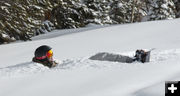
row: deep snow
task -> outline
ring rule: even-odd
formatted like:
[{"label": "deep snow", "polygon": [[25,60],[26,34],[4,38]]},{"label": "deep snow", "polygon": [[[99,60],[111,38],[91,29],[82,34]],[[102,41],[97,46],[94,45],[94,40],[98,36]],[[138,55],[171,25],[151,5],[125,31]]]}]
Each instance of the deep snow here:
[{"label": "deep snow", "polygon": [[[88,27],[84,29],[71,29],[68,35],[68,30],[57,30],[54,32],[33,38],[33,41],[28,42],[24,42],[2,45],[0,47],[1,52],[0,75],[0,96],[71,96],[164,96],[164,85],[167,80],[180,80],[179,70],[180,64],[180,46],[179,44],[180,40],[179,29],[180,19],[174,19],[176,20],[159,21],[131,24],[100,27],[92,28],[94,27]],[[136,49],[150,49],[152,48],[157,48],[151,54],[151,62],[142,64],[137,62],[131,64],[114,62],[88,60],[89,57],[99,52],[108,52],[133,56]],[[31,62],[34,51],[37,47],[44,44],[49,45],[53,48],[54,54],[54,58],[62,62],[57,67],[50,69],[39,64]],[[57,32],[64,32],[66,35]]]}]

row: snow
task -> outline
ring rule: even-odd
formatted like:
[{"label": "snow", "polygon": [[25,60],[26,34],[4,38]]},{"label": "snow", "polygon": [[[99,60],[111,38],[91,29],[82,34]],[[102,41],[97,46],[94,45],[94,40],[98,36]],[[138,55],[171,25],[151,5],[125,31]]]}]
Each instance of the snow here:
[{"label": "snow", "polygon": [[[174,20],[147,22],[131,24],[107,26],[102,27],[91,25],[85,28],[64,30],[56,30],[53,32],[32,38],[32,41],[26,42],[20,42],[9,44],[5,44],[0,46],[1,53],[0,58],[1,58],[0,69],[0,96],[71,96],[164,96],[164,87],[165,81],[174,80],[180,80],[179,70],[180,64],[180,46],[179,44],[180,40],[179,29],[180,19],[176,19]],[[114,62],[90,60],[88,58],[99,52],[106,52],[133,56],[136,49],[150,49],[152,48],[157,48],[151,52],[151,59],[149,63],[142,63],[136,62],[131,64]],[[41,65],[31,61],[35,48],[45,44],[50,46],[53,48],[54,58],[61,62],[57,67],[50,69]]]},{"label": "snow", "polygon": [[124,4],[120,3],[119,2],[118,7],[123,7],[123,5]]},{"label": "snow", "polygon": [[3,11],[4,9],[6,13],[11,13],[6,9],[9,9],[5,6],[1,6],[1,8]]},{"label": "snow", "polygon": [[165,9],[168,9],[168,6],[166,4],[162,4],[161,7]]}]

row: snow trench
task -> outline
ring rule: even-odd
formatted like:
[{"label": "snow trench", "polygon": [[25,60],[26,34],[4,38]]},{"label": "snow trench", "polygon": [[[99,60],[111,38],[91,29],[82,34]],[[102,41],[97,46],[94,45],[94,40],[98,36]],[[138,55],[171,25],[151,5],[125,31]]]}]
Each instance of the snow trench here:
[{"label": "snow trench", "polygon": [[[49,68],[44,66],[41,64],[36,63],[31,61],[24,62],[19,64],[15,64],[14,66],[9,66],[2,68],[0,68],[0,77],[15,77],[22,76],[30,74],[34,74],[42,72],[56,71],[65,70],[82,69],[109,69],[113,68],[122,69],[122,70],[127,68],[130,67],[134,67],[143,66],[149,64],[158,64],[158,62],[161,62],[171,60],[180,59],[180,49],[172,49],[170,50],[164,50],[162,51],[158,50],[152,51],[151,55],[150,62],[146,63],[135,62],[131,63],[125,63],[115,62],[105,61],[91,60],[87,58],[91,57],[91,56],[79,58],[77,59],[68,59],[60,61],[58,62],[60,62],[57,66],[53,68]],[[134,54],[134,52],[126,52],[121,54],[125,54],[129,56],[133,56]],[[118,54],[120,54],[119,52]]]}]

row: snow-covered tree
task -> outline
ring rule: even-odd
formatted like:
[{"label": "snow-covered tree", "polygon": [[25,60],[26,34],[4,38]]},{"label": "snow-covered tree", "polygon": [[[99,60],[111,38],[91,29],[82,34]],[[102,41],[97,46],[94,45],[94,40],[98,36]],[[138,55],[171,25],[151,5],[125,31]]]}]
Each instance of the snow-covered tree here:
[{"label": "snow-covered tree", "polygon": [[146,20],[150,21],[153,20],[159,20],[168,19],[172,19],[176,17],[175,14],[175,6],[172,0],[147,0],[146,5],[147,3],[147,13]]},{"label": "snow-covered tree", "polygon": [[29,40],[32,36],[41,34],[49,32],[55,28],[65,29],[66,28],[74,28],[83,27],[90,23],[94,23],[103,25],[106,24],[112,24],[131,23],[136,22],[156,20],[171,19],[178,17],[180,17],[180,0],[0,0],[0,43],[12,41],[17,40]]},{"label": "snow-covered tree", "polygon": [[90,23],[95,23],[103,25],[104,24],[111,24],[113,23],[111,19],[110,20],[109,12],[111,8],[110,7],[110,3],[109,5],[110,0],[83,0],[83,2],[88,8],[92,14],[93,15],[89,18],[86,19],[88,19]]},{"label": "snow-covered tree", "polygon": [[61,2],[58,6],[53,8],[52,11],[52,16],[54,17],[53,22],[55,24],[56,28],[64,29],[67,28],[76,28],[85,26],[84,22],[84,18],[83,18],[82,14],[79,13],[82,12],[83,8],[82,10],[82,6],[78,0],[75,1],[75,0],[74,1],[68,0],[65,1]]},{"label": "snow-covered tree", "polygon": [[[45,20],[45,12],[51,7],[46,7],[41,4],[45,4],[48,5],[49,3],[44,0],[1,0],[0,3],[1,7],[0,8],[0,16],[3,18],[0,18],[0,24],[3,26],[0,26],[1,37],[3,38],[7,38],[11,41],[12,40],[30,40],[30,36],[31,37],[35,34],[37,29],[41,29],[44,25],[43,23]],[[43,27],[45,28],[47,27]],[[46,30],[48,29],[44,29]],[[43,31],[42,33],[44,33]]]},{"label": "snow-covered tree", "polygon": [[173,0],[174,3],[176,8],[176,17],[179,18],[180,16],[180,0]]},{"label": "snow-covered tree", "polygon": [[138,1],[138,0],[113,0],[113,2],[111,2],[111,9],[110,14],[111,18],[115,21],[113,22],[120,23],[124,23],[137,22],[141,21],[142,18],[144,14],[144,12],[141,7],[142,7],[142,5],[143,3]]}]

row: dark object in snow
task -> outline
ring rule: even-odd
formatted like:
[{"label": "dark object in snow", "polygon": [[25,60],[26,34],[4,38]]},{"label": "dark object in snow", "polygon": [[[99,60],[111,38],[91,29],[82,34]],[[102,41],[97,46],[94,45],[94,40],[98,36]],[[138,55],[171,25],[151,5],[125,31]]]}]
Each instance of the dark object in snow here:
[{"label": "dark object in snow", "polygon": [[108,61],[118,62],[127,63],[133,63],[135,61],[142,62],[143,63],[151,61],[150,60],[150,52],[152,51],[147,51],[147,52],[143,50],[136,50],[136,53],[134,57],[131,57],[117,54],[113,54],[105,52],[99,53],[98,53],[95,55],[89,58],[89,59],[93,60]]},{"label": "dark object in snow", "polygon": [[134,59],[130,57],[117,54],[113,54],[105,52],[101,52],[103,53],[99,53],[89,58],[89,59],[94,60],[107,61],[119,62],[126,63],[131,63],[135,60]]},{"label": "dark object in snow", "polygon": [[45,66],[50,67],[48,68],[54,67],[58,64],[53,60],[53,53],[51,49],[52,49],[52,48],[46,45],[43,45],[39,47],[35,50],[34,56],[35,54],[35,57],[33,57],[32,61],[35,62],[43,64]]},{"label": "dark object in snow", "polygon": [[136,53],[134,57],[135,57],[135,60],[143,63],[151,61],[150,60],[150,52],[152,51],[147,51],[147,52],[143,50],[136,50]]},{"label": "dark object in snow", "polygon": [[45,56],[48,51],[52,49],[51,47],[46,45],[43,45],[41,46],[36,49],[34,55],[35,53],[35,57],[40,57]]}]

